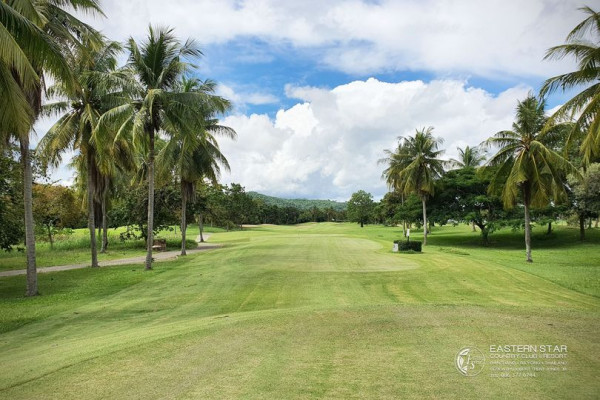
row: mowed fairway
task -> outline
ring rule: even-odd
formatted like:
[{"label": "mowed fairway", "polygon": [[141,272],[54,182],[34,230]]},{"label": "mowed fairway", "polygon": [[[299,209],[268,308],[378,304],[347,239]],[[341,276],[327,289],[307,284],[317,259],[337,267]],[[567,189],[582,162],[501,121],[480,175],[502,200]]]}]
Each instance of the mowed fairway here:
[{"label": "mowed fairway", "polygon": [[[464,227],[446,227],[432,235],[423,254],[392,254],[390,241],[401,236],[401,228],[359,227],[349,224],[308,224],[295,227],[265,227],[237,232],[213,234],[210,241],[224,243],[224,247],[170,262],[156,263],[154,271],[144,272],[142,266],[125,266],[40,274],[41,297],[23,299],[24,277],[0,278],[2,333],[0,337],[0,399],[215,398],[541,398],[598,398],[600,394],[600,301],[598,287],[600,261],[597,236],[587,245],[534,247],[534,265],[524,264],[524,252],[517,247],[482,249],[468,244],[478,238]],[[535,377],[497,378],[490,376],[490,359],[479,376],[463,377],[453,364],[458,350],[473,345],[486,352],[490,345],[553,344],[568,346],[568,369],[558,372],[542,371]]]}]

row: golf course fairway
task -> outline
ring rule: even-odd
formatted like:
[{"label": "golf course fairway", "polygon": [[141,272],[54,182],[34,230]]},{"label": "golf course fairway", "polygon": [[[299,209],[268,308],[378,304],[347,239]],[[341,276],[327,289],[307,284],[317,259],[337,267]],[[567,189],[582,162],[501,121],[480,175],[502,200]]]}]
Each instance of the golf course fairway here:
[{"label": "golf course fairway", "polygon": [[[363,398],[384,399],[437,398],[443,399],[548,398],[592,399],[600,397],[600,259],[597,236],[584,245],[572,239],[566,227],[558,227],[555,242],[534,241],[534,264],[525,264],[520,232],[501,246],[485,248],[476,245],[478,238],[467,226],[435,228],[421,254],[391,253],[392,241],[402,237],[402,228],[325,223],[283,227],[268,226],[213,234],[210,240],[224,247],[153,265],[153,271],[144,271],[142,264],[39,274],[41,297],[23,298],[24,276],[0,278],[0,399],[85,399],[233,398],[256,399]],[[456,365],[459,351],[477,349],[484,357],[462,372]]]}]

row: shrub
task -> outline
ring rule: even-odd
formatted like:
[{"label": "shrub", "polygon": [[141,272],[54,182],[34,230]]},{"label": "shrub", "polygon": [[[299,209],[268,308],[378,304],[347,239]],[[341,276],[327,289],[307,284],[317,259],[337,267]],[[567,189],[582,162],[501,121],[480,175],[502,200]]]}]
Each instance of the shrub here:
[{"label": "shrub", "polygon": [[419,254],[422,250],[422,242],[418,241],[394,240],[394,244],[398,244],[398,250],[401,252],[405,252],[410,251],[419,252]]}]

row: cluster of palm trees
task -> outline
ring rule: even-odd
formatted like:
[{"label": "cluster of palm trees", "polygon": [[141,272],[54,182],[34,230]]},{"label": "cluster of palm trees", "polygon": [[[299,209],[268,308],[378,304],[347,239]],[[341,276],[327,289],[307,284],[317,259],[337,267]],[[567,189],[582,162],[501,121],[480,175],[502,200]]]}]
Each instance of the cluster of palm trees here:
[{"label": "cluster of palm trees", "polygon": [[[154,198],[154,180],[156,166],[180,180],[183,194],[182,231],[185,235],[185,203],[194,192],[195,183],[205,178],[216,181],[221,167],[229,168],[227,161],[219,149],[216,136],[223,135],[235,137],[233,129],[219,125],[216,117],[232,108],[229,101],[214,94],[216,83],[191,77],[196,67],[193,63],[203,55],[193,40],[180,42],[171,29],[150,27],[147,39],[140,44],[131,37],[124,46],[130,55],[125,66],[119,68],[116,62],[123,46],[107,39],[90,26],[77,19],[71,12],[75,11],[103,15],[98,2],[93,0],[5,0],[0,3],[0,98],[9,99],[0,103],[0,139],[4,145],[11,140],[19,140],[24,176],[24,192],[27,262],[27,296],[38,294],[35,254],[34,225],[32,211],[32,178],[30,140],[35,122],[43,115],[59,114],[60,118],[40,141],[38,151],[41,159],[50,164],[58,164],[64,151],[73,150],[77,154],[73,162],[80,178],[86,177],[88,220],[91,243],[91,266],[98,267],[95,228],[101,222],[95,220],[96,208],[100,208],[104,229],[103,252],[106,248],[106,203],[111,184],[120,170],[136,170],[138,178],[148,182],[148,222],[146,270],[152,268]],[[55,82],[47,89],[45,83],[50,80]],[[185,254],[185,237],[181,252]]]},{"label": "cluster of palm trees", "polygon": [[426,203],[427,199],[433,195],[435,190],[435,180],[440,178],[444,172],[444,167],[450,163],[441,159],[444,152],[438,148],[443,142],[442,138],[433,137],[433,126],[416,131],[415,137],[399,138],[399,143],[395,151],[385,150],[387,157],[379,161],[388,165],[383,174],[389,187],[398,191],[403,195],[414,193],[421,199],[423,210],[423,225],[424,229],[423,244],[426,245],[428,233]]},{"label": "cluster of palm trees", "polygon": [[[568,188],[568,176],[581,177],[580,171],[566,158],[573,144],[577,143],[582,170],[600,157],[600,14],[587,6],[581,10],[588,15],[568,36],[565,44],[548,49],[546,59],[574,56],[577,61],[579,70],[548,79],[541,89],[539,98],[531,94],[518,104],[512,129],[498,132],[482,144],[482,148],[494,149],[498,152],[488,160],[485,167],[495,167],[495,173],[489,188],[490,192],[500,193],[506,208],[514,207],[518,201],[523,205],[526,252],[527,261],[532,263],[531,250],[531,230],[530,207],[545,207],[551,202],[555,203],[565,199]],[[478,147],[459,149],[461,160],[444,161],[441,157],[444,152],[438,148],[444,142],[432,134],[433,128],[418,130],[414,137],[400,138],[397,148],[392,151],[386,150],[386,158],[379,161],[388,165],[382,174],[390,187],[404,195],[412,193],[419,195],[423,205],[424,245],[427,241],[427,225],[426,200],[434,194],[434,181],[444,173],[444,166],[477,167],[485,158]],[[565,104],[550,117],[546,116],[544,96],[559,88],[566,90],[582,85],[589,85]]]}]

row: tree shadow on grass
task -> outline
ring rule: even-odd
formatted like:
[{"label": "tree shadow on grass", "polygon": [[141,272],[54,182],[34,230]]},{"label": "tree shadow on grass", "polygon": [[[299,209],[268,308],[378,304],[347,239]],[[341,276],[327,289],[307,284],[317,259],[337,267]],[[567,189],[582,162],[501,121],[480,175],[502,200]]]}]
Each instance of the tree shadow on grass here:
[{"label": "tree shadow on grass", "polygon": [[[514,231],[510,229],[504,229],[493,233],[488,236],[488,244],[484,246],[480,231],[466,235],[464,231],[458,230],[456,232],[448,231],[441,232],[437,236],[434,230],[428,237],[428,244],[438,246],[490,249],[501,249],[520,250],[524,248],[524,232],[521,230]],[[546,227],[535,227],[532,236],[532,247],[537,249],[558,248],[568,248],[581,246],[583,244],[600,244],[600,229],[596,228],[586,229],[586,240],[582,242],[579,237],[579,229],[567,227],[556,227],[551,234],[546,234]]]}]

